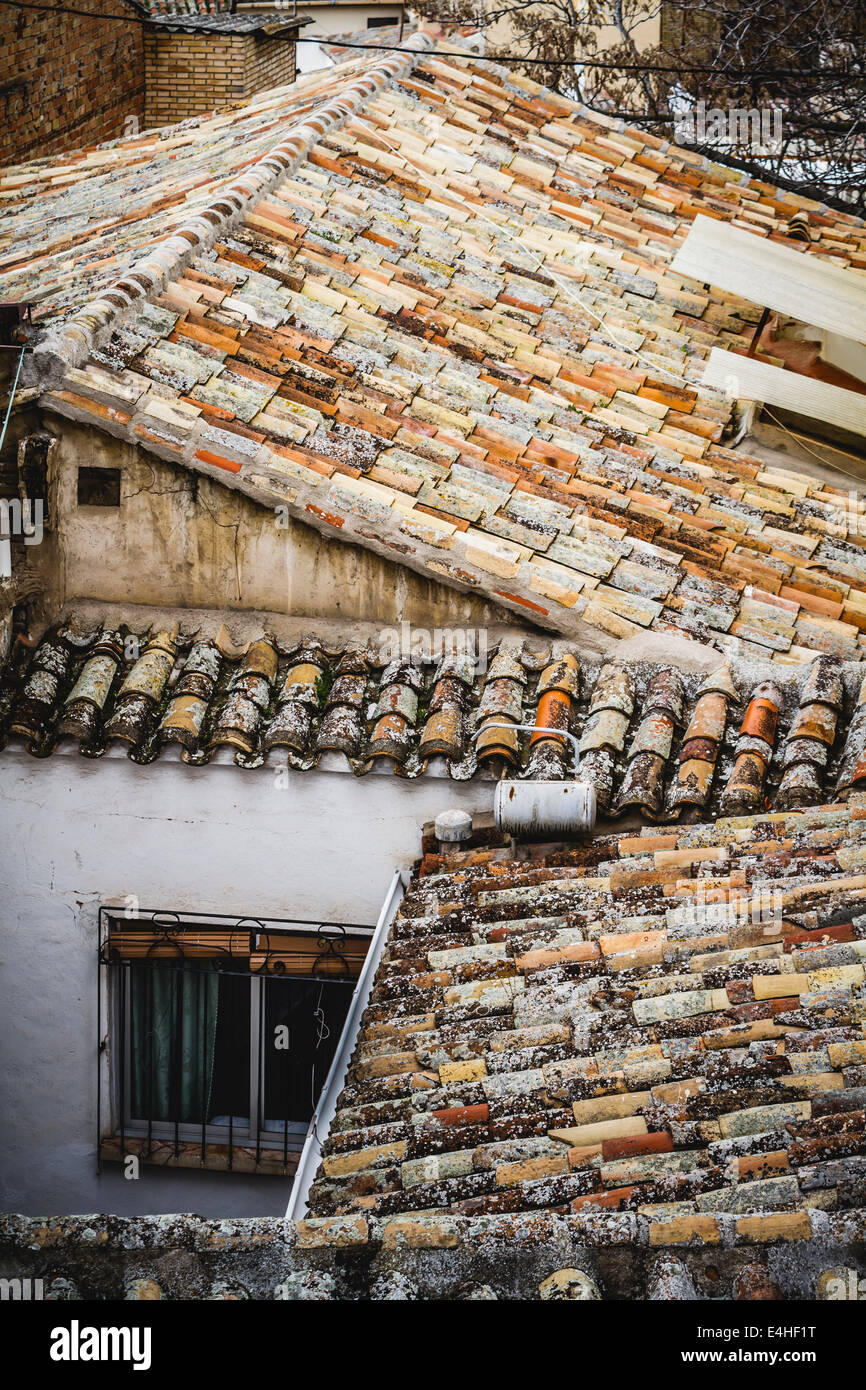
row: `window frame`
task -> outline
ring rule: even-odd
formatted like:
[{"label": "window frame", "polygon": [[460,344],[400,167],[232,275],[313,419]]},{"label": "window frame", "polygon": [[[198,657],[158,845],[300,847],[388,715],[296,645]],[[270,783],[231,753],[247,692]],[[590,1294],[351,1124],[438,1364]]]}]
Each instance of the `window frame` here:
[{"label": "window frame", "polygon": [[[121,1016],[114,1025],[118,1030],[124,1025],[124,1036],[121,1050],[124,1066],[123,1088],[118,1075],[115,1082],[118,1092],[115,1112],[122,1120],[124,1134],[131,1138],[174,1139],[176,1132],[179,1142],[197,1144],[204,1133],[206,1143],[216,1145],[237,1140],[275,1150],[284,1148],[283,1130],[270,1130],[259,1127],[259,1111],[264,1108],[262,1101],[264,1066],[264,992],[268,979],[280,978],[252,972],[227,972],[248,980],[250,999],[248,1124],[234,1120],[226,1125],[207,1122],[204,1126],[187,1122],[147,1120],[133,1115],[131,1103],[132,1091],[132,1015],[129,999],[135,962],[116,966],[112,989],[124,989],[125,998]],[[300,1142],[288,1142],[289,1152],[300,1152],[309,1121],[288,1121],[285,1127],[286,1135],[299,1137]],[[165,968],[172,968],[169,961]]]},{"label": "window frame", "polygon": [[[259,1122],[263,1107],[264,1065],[265,986],[268,980],[291,979],[328,982],[351,981],[352,993],[347,1002],[346,1020],[349,1016],[360,973],[354,976],[343,953],[350,941],[366,940],[368,949],[375,929],[362,923],[326,923],[312,919],[262,919],[211,913],[185,913],[135,908],[128,918],[123,907],[102,906],[99,910],[99,1072],[97,1092],[97,1169],[101,1171],[101,1149],[106,1140],[120,1141],[122,1155],[126,1155],[125,1140],[145,1141],[146,1151],[129,1150],[146,1162],[153,1145],[174,1144],[176,1158],[181,1145],[201,1149],[202,1167],[209,1148],[228,1147],[228,1171],[232,1170],[233,1149],[255,1150],[256,1158],[282,1156],[284,1163],[297,1158],[303,1148],[311,1121],[286,1121],[276,1130],[262,1128]],[[158,933],[167,946],[175,944],[176,934],[194,928],[277,937],[302,935],[319,949],[310,974],[286,974],[277,969],[250,969],[250,956],[225,957],[248,966],[227,972],[250,980],[249,1061],[249,1123],[219,1125],[142,1119],[131,1114],[132,1080],[131,993],[134,959],[111,955],[111,925],[120,923],[133,934],[136,929]],[[103,1133],[103,1113],[107,1107],[109,1123]],[[202,970],[205,961],[216,957],[198,956]],[[265,951],[265,959],[278,953],[271,949]],[[185,960],[181,946],[176,960]],[[325,968],[315,973],[320,960]]]}]

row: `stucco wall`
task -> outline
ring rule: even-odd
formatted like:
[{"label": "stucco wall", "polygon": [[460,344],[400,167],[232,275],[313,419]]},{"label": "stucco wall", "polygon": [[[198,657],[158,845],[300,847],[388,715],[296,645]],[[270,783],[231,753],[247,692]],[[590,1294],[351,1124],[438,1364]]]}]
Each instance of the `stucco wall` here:
[{"label": "stucco wall", "polygon": [[[61,438],[53,459],[56,522],[54,579],[46,599],[46,617],[53,617],[63,601],[79,598],[179,607],[213,607],[394,623],[403,619],[426,626],[480,626],[504,619],[502,610],[438,584],[359,547],[324,540],[315,530],[200,476],[167,465],[91,428],[54,420],[50,426]],[[121,507],[77,506],[77,471],[79,466],[121,468]]]},{"label": "stucco wall", "polygon": [[[401,13],[401,4],[384,4],[377,0],[372,3],[343,3],[327,4],[317,3],[305,4],[303,0],[298,0],[298,14],[309,18],[314,22],[300,32],[305,37],[314,37],[318,34],[343,35],[365,31],[368,17],[387,19],[393,24],[399,24]],[[371,30],[373,39],[362,38],[360,42],[375,42],[375,30]],[[411,26],[407,24],[407,31]]]},{"label": "stucco wall", "polygon": [[94,763],[61,749],[44,762],[9,748],[0,757],[0,898],[2,913],[0,1112],[5,1120],[0,1165],[0,1208],[31,1214],[100,1211],[124,1215],[190,1211],[206,1216],[283,1214],[289,1188],[285,1180],[141,1168],[138,1181],[125,1180],[113,1165],[96,1175],[97,907],[135,893],[143,908],[177,908],[375,924],[395,867],[409,866],[420,851],[420,826],[445,807],[490,810],[491,782],[458,783],[428,775],[412,784],[383,771],[357,780],[348,772],[275,773],[275,769],[243,770],[220,761],[192,769],[164,754],[157,765],[136,768],[120,753]]}]

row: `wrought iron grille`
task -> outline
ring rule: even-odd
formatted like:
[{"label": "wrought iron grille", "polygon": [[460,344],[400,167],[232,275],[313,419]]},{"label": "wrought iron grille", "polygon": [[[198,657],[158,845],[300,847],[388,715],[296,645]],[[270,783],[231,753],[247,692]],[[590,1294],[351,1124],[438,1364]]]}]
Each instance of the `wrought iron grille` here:
[{"label": "wrought iron grille", "polygon": [[[103,907],[99,915],[99,1044],[98,1119],[100,1160],[128,1158],[176,1166],[283,1174],[292,1172],[336,1047],[373,930],[360,924],[325,924],[309,920],[241,918],[220,914],[193,914]],[[110,1124],[102,1126],[106,1102],[110,1110]]]}]

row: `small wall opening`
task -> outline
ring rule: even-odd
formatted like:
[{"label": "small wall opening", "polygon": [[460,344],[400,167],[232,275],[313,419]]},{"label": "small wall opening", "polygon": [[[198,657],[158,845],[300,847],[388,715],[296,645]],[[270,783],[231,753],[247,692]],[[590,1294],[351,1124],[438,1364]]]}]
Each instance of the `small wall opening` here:
[{"label": "small wall opening", "polygon": [[79,467],[77,474],[77,506],[93,506],[115,508],[120,507],[120,470],[112,468]]}]

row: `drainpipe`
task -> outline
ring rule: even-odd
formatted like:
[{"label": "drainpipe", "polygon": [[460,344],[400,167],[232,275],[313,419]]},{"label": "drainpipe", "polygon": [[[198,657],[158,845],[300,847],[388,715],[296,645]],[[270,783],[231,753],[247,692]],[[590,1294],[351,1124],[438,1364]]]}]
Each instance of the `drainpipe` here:
[{"label": "drainpipe", "polygon": [[24,355],[27,347],[22,346],[20,351],[14,379],[7,408],[0,435],[0,450],[2,450],[10,417],[12,410],[20,376]]},{"label": "drainpipe", "polygon": [[397,870],[391,880],[352,999],[336,1051],[314,1114],[311,1120],[294,1178],[285,1219],[292,1221],[302,1219],[308,1211],[308,1196],[335,1113],[338,1098],[344,1085],[349,1063],[355,1048],[362,1017],[370,996],[375,976],[385,945],[390,927],[402,898],[405,884],[402,872]]},{"label": "drainpipe", "polygon": [[[0,580],[7,580],[12,578],[12,557],[11,542],[13,533],[8,502],[4,499],[0,511]],[[0,434],[0,451],[3,447],[19,381],[26,347],[21,345],[16,369],[7,407]]]}]

